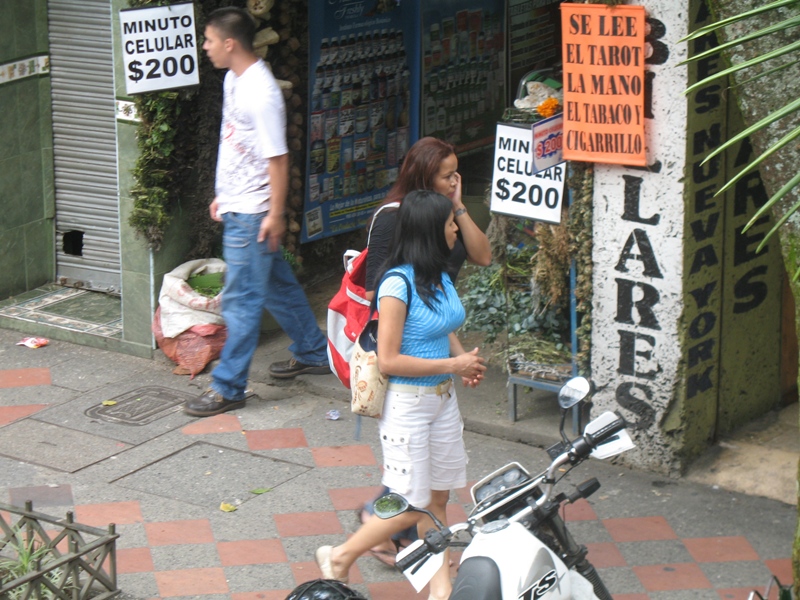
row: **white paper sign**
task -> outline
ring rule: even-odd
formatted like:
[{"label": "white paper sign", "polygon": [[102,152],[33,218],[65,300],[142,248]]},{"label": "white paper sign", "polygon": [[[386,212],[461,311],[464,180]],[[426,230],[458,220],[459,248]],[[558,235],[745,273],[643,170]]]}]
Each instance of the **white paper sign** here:
[{"label": "white paper sign", "polygon": [[123,56],[126,81],[126,90],[129,95],[140,93],[184,87],[199,84],[197,44],[193,3],[121,10],[120,17]]},{"label": "white paper sign", "polygon": [[533,144],[530,125],[519,126],[502,123],[497,126],[490,211],[498,213],[551,223],[560,223],[566,173],[566,163],[560,163],[545,170],[537,173],[533,161]]},{"label": "white paper sign", "polygon": [[[430,581],[444,563],[444,553],[429,554],[423,563],[418,562],[408,567],[403,573],[418,593],[430,582]],[[403,558],[424,544],[423,539],[418,539],[397,554],[396,561]]]}]

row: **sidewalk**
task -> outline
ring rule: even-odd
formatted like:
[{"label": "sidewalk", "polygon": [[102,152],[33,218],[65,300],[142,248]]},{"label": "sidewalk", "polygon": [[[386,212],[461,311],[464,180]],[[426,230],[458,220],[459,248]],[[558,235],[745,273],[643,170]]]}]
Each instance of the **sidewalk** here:
[{"label": "sidewalk", "polygon": [[[251,375],[252,396],[243,409],[208,419],[195,419],[180,412],[183,400],[202,392],[210,379],[206,373],[193,380],[171,374],[173,365],[162,356],[149,360],[59,342],[34,350],[14,345],[23,335],[0,328],[0,502],[21,506],[31,498],[35,510],[58,517],[74,509],[76,522],[105,528],[110,521],[117,524],[118,583],[125,599],[279,600],[299,583],[320,576],[312,555],[318,545],[340,542],[358,526],[357,509],[380,488],[380,452],[374,419],[363,419],[360,440],[354,440],[355,420],[347,408],[348,394],[333,376],[304,376],[292,382],[275,382],[266,374],[269,363],[287,358],[287,341],[280,333],[261,340]],[[752,588],[763,589],[772,573],[787,583],[791,578],[790,556],[796,517],[795,507],[770,499],[683,480],[675,480],[592,461],[567,477],[574,484],[596,475],[603,486],[589,501],[570,507],[566,515],[575,538],[589,547],[591,559],[617,600],[745,599]],[[545,451],[527,444],[548,444],[557,437],[557,412],[551,395],[521,394],[519,422],[508,422],[504,376],[494,371],[478,390],[458,390],[465,420],[471,482],[513,459],[535,471],[547,464]],[[420,598],[396,571],[365,555],[351,571],[351,586],[375,600]],[[470,507],[468,490],[460,490],[450,507],[450,520],[461,521]],[[335,421],[324,418],[328,410],[339,409],[343,418]],[[238,506],[235,512],[220,511],[222,501]]]}]

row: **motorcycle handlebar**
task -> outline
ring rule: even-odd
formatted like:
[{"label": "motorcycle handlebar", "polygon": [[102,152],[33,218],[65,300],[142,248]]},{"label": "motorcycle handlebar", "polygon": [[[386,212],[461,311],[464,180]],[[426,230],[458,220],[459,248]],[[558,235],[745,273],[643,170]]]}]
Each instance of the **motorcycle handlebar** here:
[{"label": "motorcycle handlebar", "polygon": [[576,457],[581,459],[585,458],[599,445],[618,432],[624,429],[626,425],[623,419],[619,418],[593,433],[586,433],[572,442],[572,451]]},{"label": "motorcycle handlebar", "polygon": [[396,566],[400,571],[404,571],[431,553],[431,552],[426,543],[423,542],[420,546],[404,557],[396,561]]}]

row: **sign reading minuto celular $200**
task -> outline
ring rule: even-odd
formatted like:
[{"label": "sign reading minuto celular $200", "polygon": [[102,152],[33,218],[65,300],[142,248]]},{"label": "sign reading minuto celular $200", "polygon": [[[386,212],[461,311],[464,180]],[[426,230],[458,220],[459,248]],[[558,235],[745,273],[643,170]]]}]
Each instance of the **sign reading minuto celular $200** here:
[{"label": "sign reading minuto celular $200", "polygon": [[120,10],[120,19],[126,90],[129,95],[146,92],[179,88],[199,84],[196,29],[193,3],[172,5]]},{"label": "sign reading minuto celular $200", "polygon": [[564,131],[563,158],[569,160],[642,166],[646,165],[644,124],[645,56],[645,11],[643,6],[562,3],[561,7],[562,15],[562,40],[564,107]]}]

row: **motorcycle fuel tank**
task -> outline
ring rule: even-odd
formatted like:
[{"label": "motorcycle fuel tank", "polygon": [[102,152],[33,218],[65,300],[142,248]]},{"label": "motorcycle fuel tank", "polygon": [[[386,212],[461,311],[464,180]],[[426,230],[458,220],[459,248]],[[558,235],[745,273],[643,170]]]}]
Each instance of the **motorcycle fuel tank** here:
[{"label": "motorcycle fuel tank", "polygon": [[558,556],[519,523],[499,520],[489,523],[481,528],[464,551],[461,562],[471,557],[480,556],[490,558],[498,565],[501,575],[502,600],[515,600],[519,598],[526,600],[571,600],[570,578],[566,567]]}]

